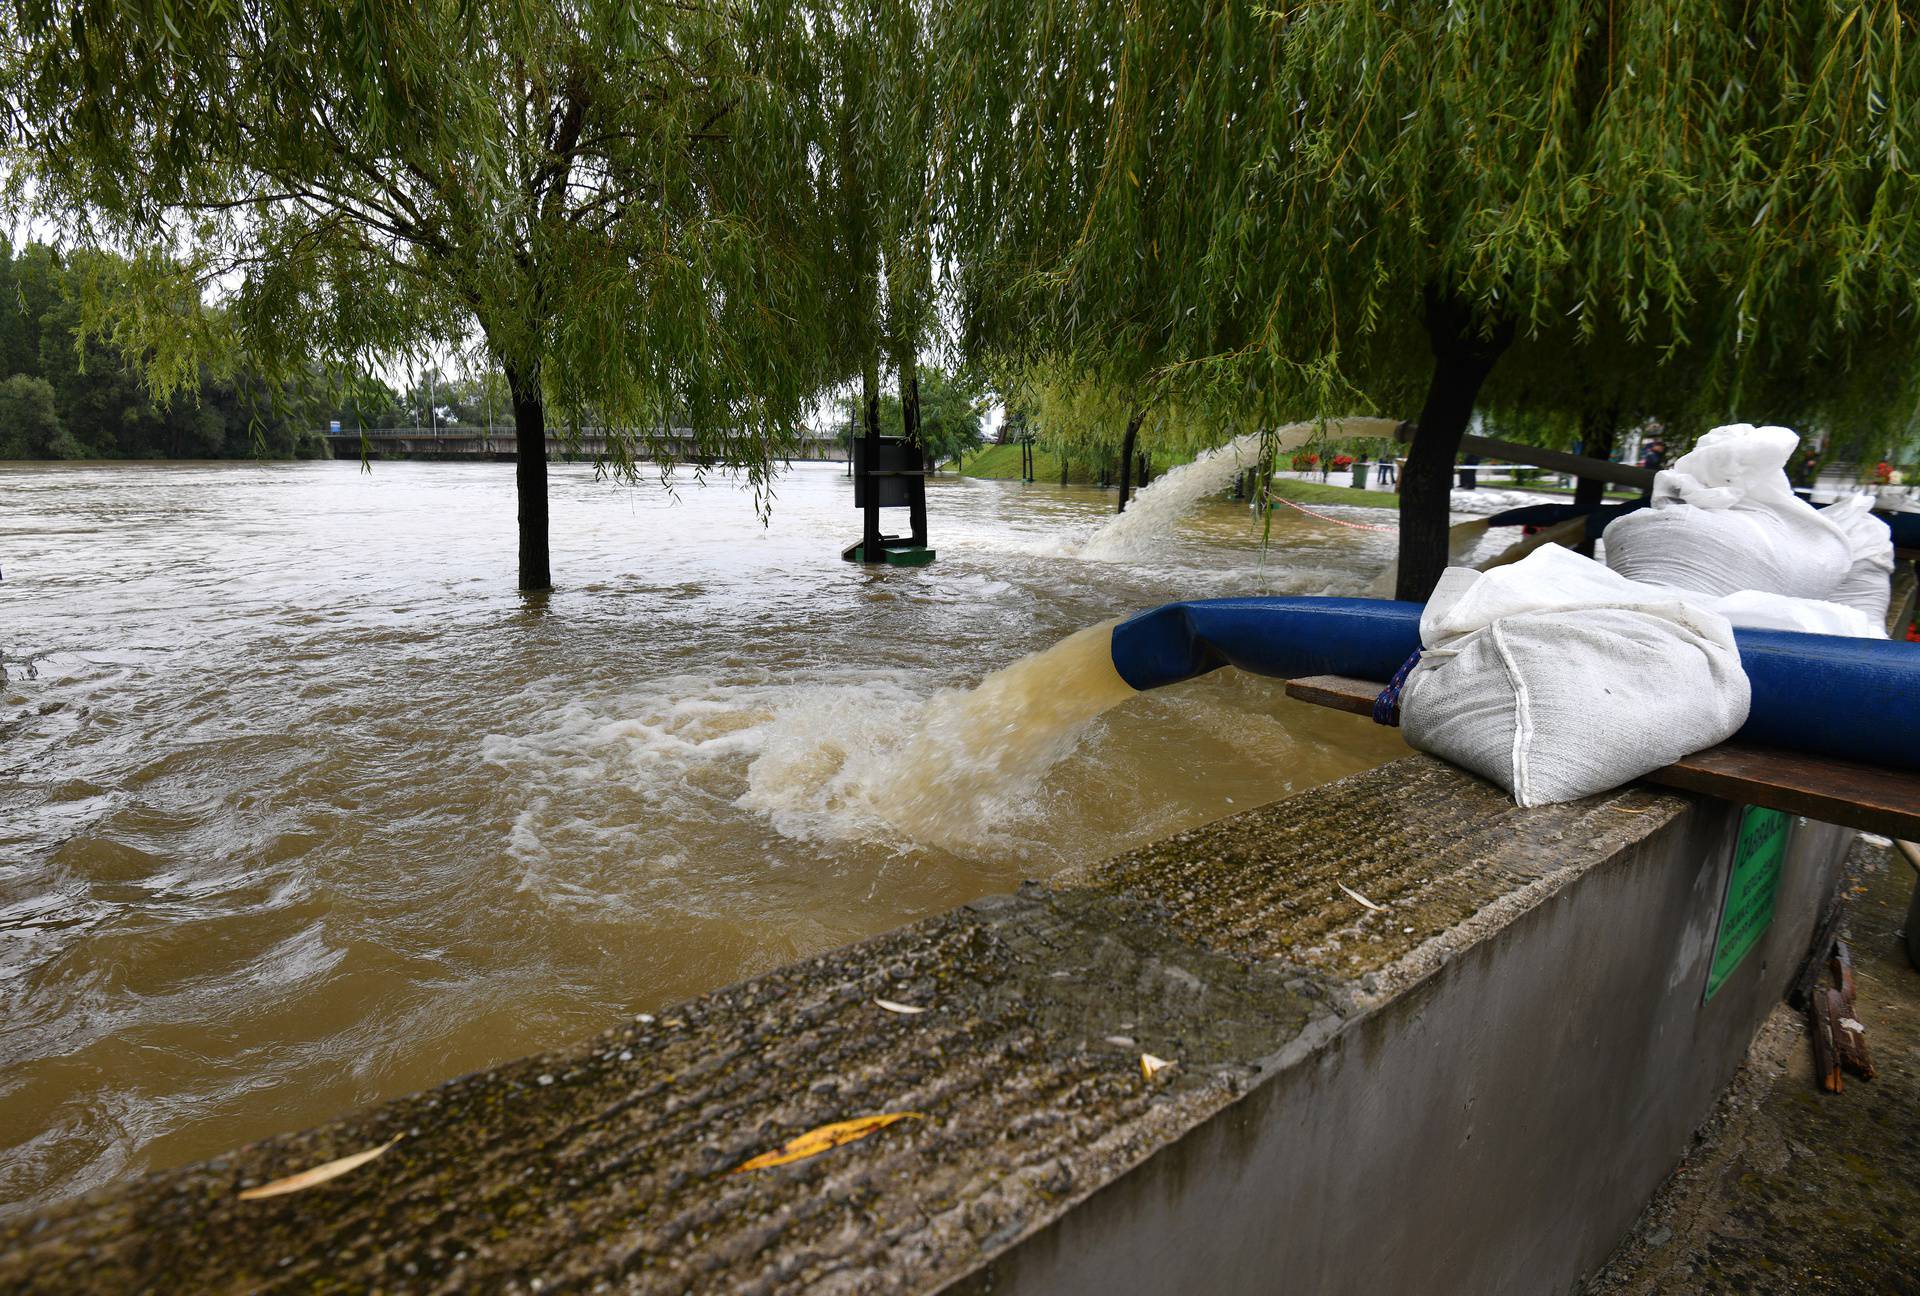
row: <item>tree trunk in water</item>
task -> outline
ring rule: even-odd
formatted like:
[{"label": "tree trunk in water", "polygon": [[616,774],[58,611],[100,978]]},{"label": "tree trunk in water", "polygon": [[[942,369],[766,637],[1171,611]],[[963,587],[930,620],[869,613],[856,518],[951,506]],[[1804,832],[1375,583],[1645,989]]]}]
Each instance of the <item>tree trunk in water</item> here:
[{"label": "tree trunk in water", "polygon": [[1449,550],[1450,493],[1459,446],[1467,428],[1480,387],[1513,337],[1512,321],[1501,321],[1489,332],[1482,332],[1483,318],[1471,304],[1431,290],[1427,294],[1424,317],[1434,356],[1434,367],[1401,484],[1400,519],[1396,599],[1425,602],[1447,565]]},{"label": "tree trunk in water", "polygon": [[1063,447],[1060,457],[1060,485],[1065,488],[1069,483],[1069,456]]},{"label": "tree trunk in water", "polygon": [[1117,513],[1124,513],[1128,500],[1138,431],[1143,418],[1143,411],[1135,411],[1129,418],[1120,452]]},{"label": "tree trunk in water", "polygon": [[[1583,411],[1581,419],[1582,454],[1586,457],[1605,460],[1610,457],[1614,446],[1617,426],[1617,406],[1602,410],[1595,409]],[[1606,483],[1598,479],[1579,477],[1576,481],[1574,505],[1579,511],[1590,512],[1603,503]],[[1589,558],[1593,556],[1595,542],[1590,537],[1578,547],[1578,551]]]},{"label": "tree trunk in water", "polygon": [[1144,489],[1150,482],[1150,456],[1144,450],[1139,457],[1138,487]]},{"label": "tree trunk in water", "polygon": [[515,425],[516,469],[519,545],[519,588],[524,591],[551,589],[549,549],[549,515],[544,400],[538,373],[507,368]]},{"label": "tree trunk in water", "polygon": [[871,475],[878,469],[880,456],[880,435],[878,366],[877,357],[869,359],[863,375],[864,440],[863,453],[866,478],[864,483],[866,503],[863,514],[862,560],[867,563],[884,563],[879,517],[880,478]]},{"label": "tree trunk in water", "polygon": [[[898,365],[901,389],[904,438],[908,447],[908,470],[924,470],[929,463],[920,439],[920,415],[916,360],[910,352],[901,356]],[[928,537],[924,478],[909,481],[910,519],[910,534],[913,544],[925,546]]]}]

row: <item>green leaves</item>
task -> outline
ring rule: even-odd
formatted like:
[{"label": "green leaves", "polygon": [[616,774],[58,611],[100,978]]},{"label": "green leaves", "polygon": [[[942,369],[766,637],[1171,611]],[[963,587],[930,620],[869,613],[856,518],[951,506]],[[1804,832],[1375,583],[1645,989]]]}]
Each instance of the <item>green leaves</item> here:
[{"label": "green leaves", "polygon": [[[551,5],[449,0],[397,7],[366,0],[319,6],[285,0],[99,5],[87,0],[6,0],[0,14],[0,105],[18,128],[9,149],[38,211],[64,223],[69,239],[159,258],[89,325],[144,358],[155,389],[165,391],[196,363],[239,351],[280,379],[377,370],[399,357],[443,353],[482,338],[498,365],[539,377],[558,422],[607,426],[622,470],[668,426],[690,427],[707,453],[762,470],[785,452],[813,394],[830,378],[823,219],[808,165],[826,128],[805,12],[781,0],[691,6],[667,0],[599,0]],[[219,302],[221,328],[182,327],[181,291]],[[161,263],[187,270],[162,284]]]},{"label": "green leaves", "polygon": [[[1911,114],[1920,84],[1897,3],[1746,5],[1694,0],[1623,6],[1580,0],[1516,7],[1487,0],[1381,6],[1368,0],[1330,0],[1278,14],[1240,0],[958,0],[939,9],[937,42],[955,53],[943,109],[942,212],[967,340],[1017,370],[1046,362],[1121,388],[1145,382],[1166,401],[1212,410],[1224,436],[1230,414],[1271,422],[1350,404],[1330,396],[1357,385],[1377,407],[1408,411],[1427,355],[1415,318],[1429,286],[1508,319],[1562,372],[1597,363],[1627,384],[1662,363],[1681,366],[1655,387],[1666,401],[1715,406],[1793,382],[1817,396],[1865,342],[1897,341],[1900,373],[1914,374],[1920,255]],[[1535,395],[1566,409],[1584,396]]]}]

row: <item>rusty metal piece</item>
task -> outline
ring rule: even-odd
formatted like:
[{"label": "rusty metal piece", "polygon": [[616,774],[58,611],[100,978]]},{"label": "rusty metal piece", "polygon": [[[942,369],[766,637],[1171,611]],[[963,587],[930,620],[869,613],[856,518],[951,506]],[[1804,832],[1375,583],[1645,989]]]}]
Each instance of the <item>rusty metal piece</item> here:
[{"label": "rusty metal piece", "polygon": [[1838,1004],[1838,993],[1825,987],[1815,987],[1810,1000],[1810,1018],[1816,1080],[1824,1091],[1834,1093],[1844,1092],[1844,1085],[1838,1048],[1838,1016],[1835,1011]]},{"label": "rusty metal piece", "polygon": [[[1843,1013],[1835,1019],[1834,1037],[1839,1063],[1844,1069],[1870,1081],[1877,1076],[1868,1048],[1864,1026],[1851,1014]],[[1836,997],[1838,992],[1828,992]]]},{"label": "rusty metal piece", "polygon": [[1808,955],[1786,997],[1791,1007],[1811,1013],[1811,998],[1827,970],[1831,954],[1846,916],[1846,907],[1842,896],[1836,893],[1830,900],[1818,926],[1816,936],[1809,946]]},{"label": "rusty metal piece", "polygon": [[1847,1010],[1852,1012],[1855,1002],[1855,991],[1852,962],[1849,950],[1844,939],[1835,939],[1828,964]]}]

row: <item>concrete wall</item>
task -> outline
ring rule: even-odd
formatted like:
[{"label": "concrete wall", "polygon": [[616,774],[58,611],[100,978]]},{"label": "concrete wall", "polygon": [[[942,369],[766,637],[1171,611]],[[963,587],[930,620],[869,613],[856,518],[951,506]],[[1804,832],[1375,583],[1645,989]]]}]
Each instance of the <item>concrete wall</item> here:
[{"label": "concrete wall", "polygon": [[[1115,857],[1077,878],[997,896],[634,1020],[577,1046],[513,1062],[197,1164],[132,1178],[30,1218],[0,1219],[0,1291],[567,1291],[901,1294],[953,1289],[1058,1293],[1530,1293],[1564,1291],[1601,1262],[1672,1165],[1793,972],[1835,878],[1848,833],[1805,823],[1795,828],[1771,930],[1710,1004],[1700,1002],[1732,855],[1733,808],[1638,787],[1530,811],[1463,771],[1417,756]],[[776,1169],[730,1172],[807,1129],[876,1113],[914,1113],[861,1141]],[[243,1190],[379,1146],[377,1161],[303,1192],[252,1202]],[[878,996],[925,1006],[918,1016],[880,1010]],[[1142,1052],[1175,1062],[1146,1075]]]},{"label": "concrete wall", "polygon": [[1738,808],[1702,801],[1635,847],[1586,872],[1378,1009],[1350,1021],[1326,1044],[1274,1071],[1263,1084],[960,1285],[995,1292],[1534,1293],[1567,1291],[1603,1261],[1678,1158],[1802,960],[1852,834],[1826,825],[1796,822],[1769,932],[1709,1004],[1701,1002],[1731,860]]}]

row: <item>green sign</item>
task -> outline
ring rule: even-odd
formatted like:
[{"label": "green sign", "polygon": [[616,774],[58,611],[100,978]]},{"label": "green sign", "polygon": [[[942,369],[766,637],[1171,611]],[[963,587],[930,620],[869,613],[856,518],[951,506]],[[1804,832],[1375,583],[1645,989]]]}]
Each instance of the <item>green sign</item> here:
[{"label": "green sign", "polygon": [[1793,817],[1782,812],[1749,806],[1742,815],[1704,999],[1711,999],[1771,925],[1776,893]]}]

